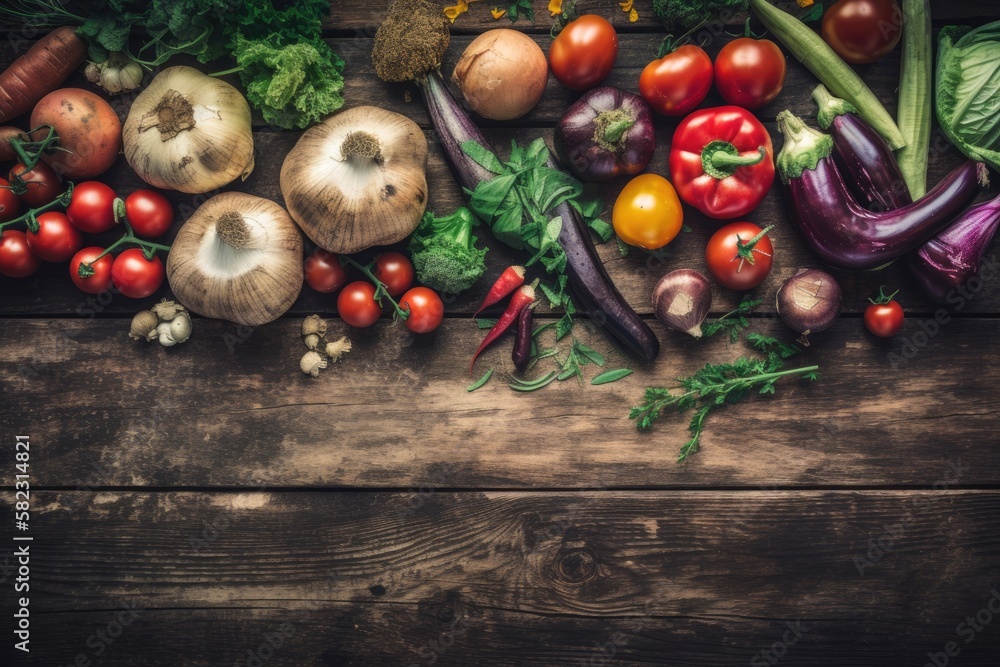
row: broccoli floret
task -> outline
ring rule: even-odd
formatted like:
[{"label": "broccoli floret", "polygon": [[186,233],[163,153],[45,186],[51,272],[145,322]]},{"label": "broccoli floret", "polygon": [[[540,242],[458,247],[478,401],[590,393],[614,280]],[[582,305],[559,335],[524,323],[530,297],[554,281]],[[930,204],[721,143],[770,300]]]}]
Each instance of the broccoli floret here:
[{"label": "broccoli floret", "polygon": [[714,20],[720,20],[726,24],[731,24],[739,13],[747,11],[748,5],[747,0],[653,0],[653,9],[656,16],[671,27],[680,26],[686,29],[691,29],[703,22]]},{"label": "broccoli floret", "polygon": [[418,280],[429,287],[449,293],[463,292],[479,280],[485,271],[484,256],[489,248],[477,249],[474,245],[478,239],[472,235],[472,230],[479,222],[470,210],[463,207],[448,216],[437,218],[431,212],[426,213],[410,239],[409,248]]}]

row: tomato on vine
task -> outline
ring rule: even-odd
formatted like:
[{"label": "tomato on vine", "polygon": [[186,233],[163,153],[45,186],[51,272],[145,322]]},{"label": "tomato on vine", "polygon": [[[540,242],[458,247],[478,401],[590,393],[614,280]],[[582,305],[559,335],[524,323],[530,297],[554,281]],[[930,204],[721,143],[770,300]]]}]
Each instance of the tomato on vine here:
[{"label": "tomato on vine", "polygon": [[305,281],[312,289],[322,293],[334,293],[346,284],[348,277],[347,271],[342,265],[336,255],[318,247],[305,261],[304,267]]},{"label": "tomato on vine", "polygon": [[130,298],[145,298],[156,292],[163,283],[165,276],[164,264],[155,254],[152,258],[147,258],[145,252],[139,248],[131,248],[124,251],[114,259],[111,270],[112,284],[123,296]]},{"label": "tomato on vine", "polygon": [[78,251],[70,261],[69,270],[71,280],[81,291],[91,294],[98,294],[112,288],[112,268],[114,259],[109,253],[101,256],[106,250],[100,247],[92,246]]},{"label": "tomato on vine", "polygon": [[10,188],[11,184],[6,179],[0,178],[0,222],[5,222],[14,219],[18,215],[20,208],[20,200]]},{"label": "tomato on vine", "polygon": [[12,278],[23,278],[34,274],[40,266],[41,260],[31,252],[27,242],[25,233],[19,230],[9,229],[2,232],[0,236],[0,274]]},{"label": "tomato on vine", "polygon": [[364,328],[370,326],[378,320],[381,314],[381,309],[375,298],[376,287],[367,281],[355,281],[343,288],[337,298],[337,311],[340,316],[350,327]]},{"label": "tomato on vine", "polygon": [[39,208],[54,201],[62,192],[62,188],[59,177],[53,169],[46,163],[40,161],[30,170],[24,163],[18,162],[10,171],[9,180],[21,202],[29,208]]},{"label": "tomato on vine", "polygon": [[898,290],[889,295],[884,294],[884,286],[880,286],[879,296],[873,299],[869,299],[870,303],[865,310],[864,317],[865,326],[875,336],[886,338],[892,337],[899,333],[902,328],[905,317],[902,306],[895,300]]},{"label": "tomato on vine", "polygon": [[414,281],[414,266],[406,256],[398,252],[386,252],[377,256],[375,262],[375,277],[385,285],[386,292],[392,297],[398,297],[408,290]]},{"label": "tomato on vine", "polygon": [[409,313],[405,321],[406,327],[411,331],[419,334],[428,333],[436,329],[442,323],[444,312],[444,304],[436,292],[426,287],[415,287],[406,292],[400,300],[400,306]]},{"label": "tomato on vine", "polygon": [[86,181],[75,185],[69,205],[66,211],[66,215],[71,223],[81,231],[89,233],[98,233],[108,231],[115,226],[114,204],[116,197],[114,190],[105,184],[97,181]]},{"label": "tomato on vine", "polygon": [[44,261],[55,262],[61,262],[69,260],[83,245],[83,237],[80,231],[71,224],[66,215],[56,212],[47,212],[37,216],[37,228],[34,232],[29,228],[26,234],[27,243],[33,254]]},{"label": "tomato on vine", "polygon": [[148,189],[143,189],[132,192],[124,201],[126,217],[137,234],[146,238],[158,238],[167,232],[173,224],[174,216],[174,211],[172,206],[165,196],[154,190]]}]

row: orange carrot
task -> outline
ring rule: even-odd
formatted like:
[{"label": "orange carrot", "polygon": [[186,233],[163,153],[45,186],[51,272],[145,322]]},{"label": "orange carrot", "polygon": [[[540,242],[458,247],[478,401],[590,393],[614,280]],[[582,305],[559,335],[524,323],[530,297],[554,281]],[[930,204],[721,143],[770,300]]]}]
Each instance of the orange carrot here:
[{"label": "orange carrot", "polygon": [[4,71],[0,76],[0,124],[29,111],[42,97],[56,89],[84,62],[87,52],[86,44],[76,33],[76,29],[69,26],[57,28],[41,39]]}]

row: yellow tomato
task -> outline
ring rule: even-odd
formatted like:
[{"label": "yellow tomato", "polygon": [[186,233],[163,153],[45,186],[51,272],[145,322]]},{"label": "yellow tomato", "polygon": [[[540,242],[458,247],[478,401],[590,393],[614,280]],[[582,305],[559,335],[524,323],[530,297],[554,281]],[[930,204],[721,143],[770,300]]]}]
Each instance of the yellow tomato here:
[{"label": "yellow tomato", "polygon": [[683,223],[683,213],[680,201],[671,183],[659,175],[646,173],[635,177],[623,188],[614,205],[612,221],[615,232],[626,243],[651,250],[660,248],[671,242],[680,231]]}]

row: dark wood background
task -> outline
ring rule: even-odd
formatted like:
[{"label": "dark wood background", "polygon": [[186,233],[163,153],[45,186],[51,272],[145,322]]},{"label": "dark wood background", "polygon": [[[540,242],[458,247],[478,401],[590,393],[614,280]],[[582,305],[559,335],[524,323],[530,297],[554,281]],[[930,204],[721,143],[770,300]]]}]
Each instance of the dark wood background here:
[{"label": "dark wood background", "polygon": [[[159,299],[90,298],[73,290],[62,265],[23,281],[0,279],[0,376],[3,434],[3,652],[18,664],[173,665],[837,665],[924,665],[931,654],[954,665],[997,665],[1000,654],[1000,621],[985,608],[1000,585],[1000,466],[997,408],[1000,289],[990,283],[949,322],[934,329],[933,311],[900,267],[866,274],[840,273],[846,313],[802,358],[822,367],[817,384],[782,383],[775,395],[711,416],[701,453],[682,465],[674,462],[687,422],[669,417],[651,434],[636,433],[625,415],[647,386],[665,385],[705,364],[732,359],[744,350],[721,340],[695,341],[653,324],[664,350],[655,364],[634,364],[634,376],[600,388],[560,382],[534,394],[515,394],[502,383],[507,346],[489,352],[481,367],[498,366],[498,378],[470,395],[465,361],[482,335],[470,318],[490,280],[447,305],[447,319],[436,334],[417,338],[386,320],[367,331],[349,331],[335,316],[334,300],[305,290],[287,318],[255,330],[198,318],[191,341],[169,350],[127,339],[130,315]],[[429,133],[431,209],[448,212],[462,202],[413,86],[381,84],[370,65],[371,38],[387,2],[334,2],[327,27],[330,44],[346,61],[346,104],[375,104],[410,115]],[[13,605],[13,435],[31,436],[31,656],[10,652]],[[622,293],[648,318],[651,285],[669,268],[704,268],[703,244],[718,225],[686,210],[691,227],[661,260],[635,252],[622,259],[612,243],[599,250]],[[621,54],[608,83],[632,90],[663,34],[647,2],[635,2],[641,19],[632,25],[614,2],[580,1],[580,7],[611,19],[620,30]],[[755,293],[767,299],[754,326],[790,338],[773,316],[773,290],[800,266],[818,266],[787,223],[777,189],[749,219],[775,225],[775,271]],[[298,372],[300,318],[315,311],[331,317],[333,331],[349,333],[356,349],[315,380]],[[256,171],[235,188],[280,201],[277,170],[298,134],[271,130],[258,120]],[[574,95],[552,80],[540,106],[519,122],[486,125],[497,144],[546,136]],[[859,315],[880,283],[899,288],[909,316],[901,336],[878,341],[865,332]],[[780,146],[773,118],[783,107],[812,118],[812,75],[790,60],[785,90],[759,114]],[[932,2],[935,25],[983,22],[1000,14],[994,1]],[[891,111],[895,109],[899,51],[859,71]],[[482,2],[456,21],[446,74],[474,34],[497,25]],[[934,181],[962,158],[939,137],[929,155]],[[535,1],[536,23],[516,23],[548,51],[550,20],[543,1]],[[667,145],[676,122],[660,118],[653,172],[666,173]],[[34,36],[12,31],[0,46],[0,67],[27,48]],[[105,179],[125,194],[141,184],[122,158]],[[205,198],[173,194],[180,224]],[[492,242],[490,278],[517,256]],[[713,314],[729,311],[740,295],[716,289]],[[601,351],[611,347],[600,335],[581,334]],[[706,47],[713,56],[728,37],[718,34]],[[602,191],[611,203],[623,181]],[[610,353],[609,368],[632,364]],[[893,367],[890,354],[914,353]],[[118,617],[132,621],[116,637]]]}]

